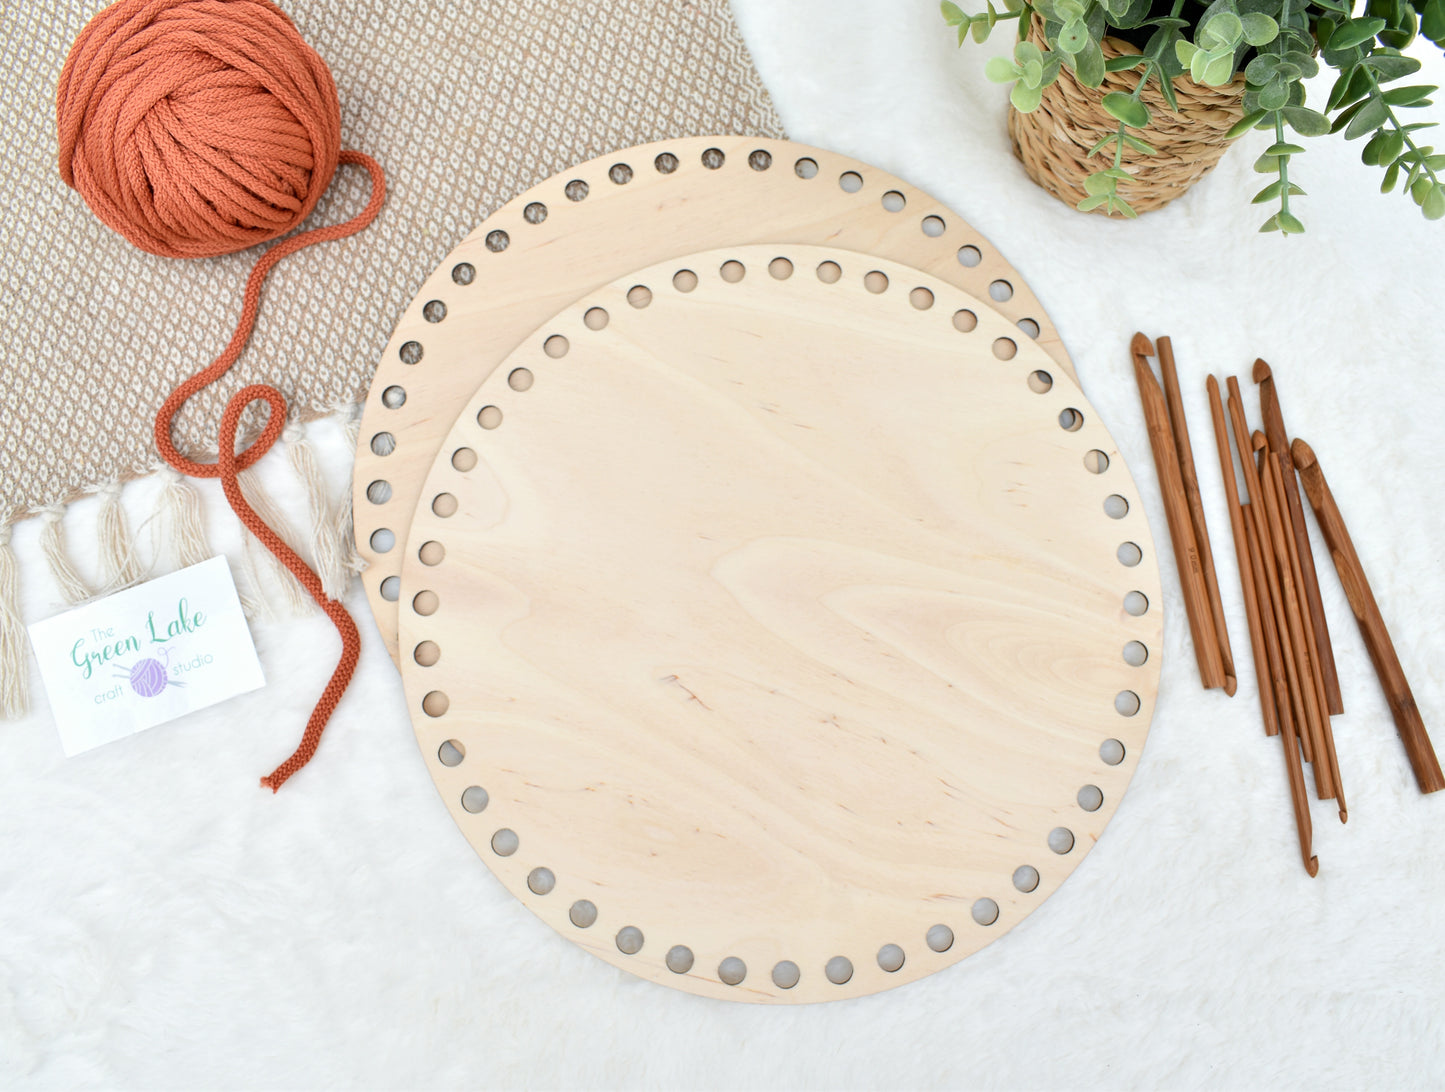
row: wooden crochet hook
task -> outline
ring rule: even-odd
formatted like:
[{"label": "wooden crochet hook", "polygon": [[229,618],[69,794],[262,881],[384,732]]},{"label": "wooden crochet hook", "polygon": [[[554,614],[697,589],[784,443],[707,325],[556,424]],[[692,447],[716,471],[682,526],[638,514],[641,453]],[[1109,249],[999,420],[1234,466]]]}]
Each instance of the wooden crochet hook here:
[{"label": "wooden crochet hook", "polygon": [[1219,645],[1215,635],[1192,522],[1186,500],[1165,397],[1147,361],[1153,354],[1153,345],[1145,335],[1136,332],[1130,347],[1153,456],[1158,474],[1167,523],[1179,573],[1188,618],[1202,682],[1206,689],[1222,688],[1225,683]]},{"label": "wooden crochet hook", "polygon": [[[1243,512],[1240,504],[1233,460],[1228,443],[1223,404],[1218,383],[1212,374],[1205,379],[1221,471],[1225,485],[1228,510],[1242,587],[1264,723],[1267,735],[1273,736],[1279,733],[1270,666],[1268,662],[1259,604],[1246,537]],[[1224,669],[1229,670],[1232,665],[1226,660]]]},{"label": "wooden crochet hook", "polygon": [[1279,456],[1285,484],[1285,498],[1288,527],[1293,536],[1304,581],[1302,590],[1311,632],[1312,651],[1323,685],[1329,715],[1340,715],[1343,711],[1342,697],[1308,532],[1299,495],[1289,443],[1271,370],[1265,361],[1256,358],[1252,376],[1260,388],[1260,400],[1265,432],[1271,450]]},{"label": "wooden crochet hook", "polygon": [[1347,597],[1376,670],[1421,792],[1430,794],[1445,787],[1445,778],[1383,619],[1347,529],[1312,448],[1297,438],[1292,445],[1293,459],[1328,546]]},{"label": "wooden crochet hook", "polygon": [[1198,484],[1195,462],[1170,338],[1162,335],[1156,343],[1167,406],[1181,474],[1182,483],[1195,535],[1215,636],[1218,641],[1226,695],[1233,696],[1237,689],[1237,677],[1220,594],[1205,515]]}]

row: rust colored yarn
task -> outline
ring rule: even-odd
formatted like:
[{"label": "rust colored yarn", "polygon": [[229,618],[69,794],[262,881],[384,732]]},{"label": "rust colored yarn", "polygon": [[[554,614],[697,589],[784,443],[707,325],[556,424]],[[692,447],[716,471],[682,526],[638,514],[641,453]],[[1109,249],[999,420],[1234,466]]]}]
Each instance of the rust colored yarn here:
[{"label": "rust colored yarn", "polygon": [[[1119,192],[1139,213],[1164,207],[1213,169],[1232,143],[1226,133],[1242,116],[1243,76],[1222,87],[1199,85],[1186,75],[1173,80],[1180,113],[1171,113],[1157,85],[1151,81],[1140,97],[1153,114],[1149,126],[1136,134],[1159,152],[1151,156],[1126,148],[1122,164],[1135,175],[1133,181],[1119,183]],[[1044,89],[1041,106],[1027,115],[1009,107],[1008,126],[1015,153],[1034,182],[1072,207],[1084,198],[1083,180],[1095,171],[1112,165],[1112,149],[1090,159],[1087,152],[1102,138],[1116,130],[1118,123],[1102,106],[1102,96],[1112,91],[1132,92],[1140,74],[1137,69],[1106,74],[1100,88],[1082,87],[1066,65],[1055,83]],[[1132,44],[1113,37],[1105,37],[1100,45],[1106,58],[1140,52]],[[1029,40],[1046,49],[1042,26],[1036,17],[1030,25]]]},{"label": "rust colored yarn", "polygon": [[[171,439],[171,421],[190,396],[221,377],[239,357],[254,327],[265,277],[279,260],[307,246],[352,235],[372,223],[385,198],[381,166],[363,153],[340,150],[340,112],[334,81],[324,63],[271,0],[119,0],[96,15],[77,37],[62,72],[56,100],[61,173],[103,222],[140,248],[165,257],[215,257],[274,239],[296,228],[314,208],[339,165],[360,165],[372,176],[372,197],[352,220],[295,234],[262,254],[248,277],[236,330],[221,356],[173,390],[156,415],[156,447],[172,467],[193,477],[218,478],[236,516],[297,578],[334,624],[342,641],[341,657],[293,755],[260,783],[274,791],[309,760],[359,661],[360,639],[354,622],[341,604],[327,598],[315,573],[260,519],[242,494],[237,474],[260,459],[281,435],[287,408],[283,396],[271,386],[249,385],[232,396],[222,417],[216,464],[198,463],[179,453]],[[235,448],[241,413],[256,400],[266,401],[271,411],[260,437],[239,453]]]}]

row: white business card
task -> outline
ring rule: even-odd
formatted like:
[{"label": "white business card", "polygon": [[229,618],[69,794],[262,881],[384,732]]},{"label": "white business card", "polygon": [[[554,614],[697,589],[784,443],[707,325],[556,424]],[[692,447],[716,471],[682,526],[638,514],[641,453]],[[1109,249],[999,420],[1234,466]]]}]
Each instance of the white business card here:
[{"label": "white business card", "polygon": [[27,627],[66,755],[72,756],[264,686],[264,679],[226,558],[220,556],[108,596]]}]

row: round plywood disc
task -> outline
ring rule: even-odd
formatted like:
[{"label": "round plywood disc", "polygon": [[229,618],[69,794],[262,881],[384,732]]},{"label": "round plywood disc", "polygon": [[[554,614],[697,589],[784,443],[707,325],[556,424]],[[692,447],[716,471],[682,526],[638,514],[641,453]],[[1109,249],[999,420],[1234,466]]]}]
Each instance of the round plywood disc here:
[{"label": "round plywood disc", "polygon": [[952,285],[896,263],[823,247],[737,246],[649,267],[590,294],[529,335],[465,406],[424,485],[405,556],[401,634],[407,698],[427,765],[460,828],[501,881],[558,932],[623,969],[697,994],[751,1001],[816,1001],[868,994],[939,970],[1006,932],[1060,885],[1094,843],[1121,798],[1144,742],[1157,691],[1162,623],[1157,566],[1139,496],[1109,434],[1072,380],[1010,323]]},{"label": "round plywood disc", "polygon": [[951,210],[897,178],[848,158],[798,144],[741,137],[706,137],[637,147],[583,164],[545,182],[502,207],[456,248],[428,280],[401,320],[380,364],[364,410],[354,480],[354,518],[358,548],[369,566],[362,579],[381,632],[394,658],[401,549],[423,480],[460,406],[526,334],[566,305],[616,277],[664,259],[712,247],[770,241],[824,244],[877,254],[919,268],[984,298],[1053,356],[1055,369],[1074,375],[1058,335],[1025,283],[993,247]]}]

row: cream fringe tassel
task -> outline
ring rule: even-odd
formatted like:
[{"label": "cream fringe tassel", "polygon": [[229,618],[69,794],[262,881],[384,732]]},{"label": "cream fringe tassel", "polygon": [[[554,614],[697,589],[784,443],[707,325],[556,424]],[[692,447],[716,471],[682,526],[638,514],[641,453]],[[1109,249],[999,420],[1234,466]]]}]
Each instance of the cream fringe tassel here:
[{"label": "cream fringe tassel", "polygon": [[18,612],[18,588],[17,561],[10,545],[11,529],[9,524],[0,524],[0,717],[13,718],[23,715],[27,706],[28,663],[26,656],[27,643],[25,629]]}]

